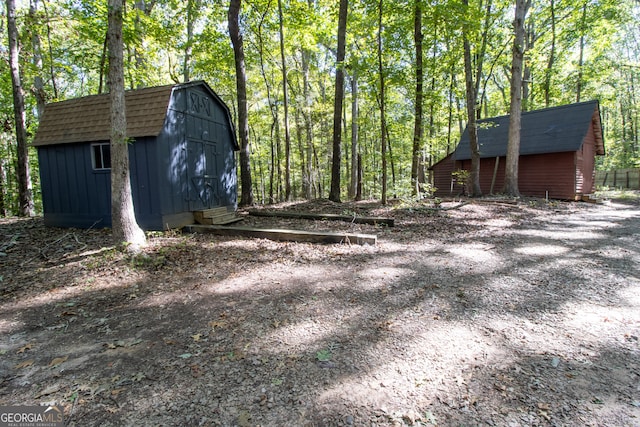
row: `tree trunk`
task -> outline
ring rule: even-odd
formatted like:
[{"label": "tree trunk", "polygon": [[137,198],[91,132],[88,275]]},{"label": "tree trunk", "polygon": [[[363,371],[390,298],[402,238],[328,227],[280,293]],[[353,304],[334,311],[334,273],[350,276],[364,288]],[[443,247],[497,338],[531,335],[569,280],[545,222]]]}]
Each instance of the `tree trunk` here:
[{"label": "tree trunk", "polygon": [[[471,49],[468,37],[466,25],[463,29],[464,70],[465,71],[466,95],[466,102],[468,121],[468,128],[471,154],[472,158],[471,161],[472,165],[469,178],[470,182],[469,196],[478,197],[482,195],[480,184],[480,156],[478,142],[476,115],[477,86],[474,82],[474,78],[472,68]],[[468,8],[468,0],[464,0],[464,4]],[[481,79],[477,74],[476,79]]]},{"label": "tree trunk", "polygon": [[553,68],[555,64],[556,35],[556,27],[555,4],[555,0],[550,0],[551,26],[551,46],[548,60],[547,64],[547,68],[545,71],[545,77],[544,81],[543,86],[545,101],[545,107],[549,107],[551,102],[550,100],[551,84],[553,73]]},{"label": "tree trunk", "polygon": [[380,136],[381,142],[382,181],[381,198],[381,203],[386,206],[387,200],[387,150],[386,127],[385,102],[385,82],[382,58],[382,30],[383,0],[379,0],[378,26],[377,41],[377,55],[380,90],[380,120],[381,132]]},{"label": "tree trunk", "polygon": [[416,196],[420,194],[419,169],[421,159],[423,128],[423,46],[422,15],[421,0],[416,0],[414,11],[414,34],[416,61],[416,82],[415,105],[414,132],[413,138],[411,175],[412,195]]},{"label": "tree trunk", "polygon": [[[147,75],[149,66],[145,56],[145,42],[143,37],[139,37],[138,40],[142,43],[136,43],[133,47],[133,56],[135,60],[135,85],[138,89],[144,87],[145,83],[143,77]],[[134,29],[136,34],[144,34],[146,30],[143,25],[140,15],[150,16],[155,3],[155,1],[146,2],[145,0],[135,0],[134,3],[135,16],[134,21]],[[189,22],[187,25],[187,30],[189,33],[190,27]]]},{"label": "tree trunk", "polygon": [[99,69],[99,79],[98,94],[102,94],[104,91],[104,77],[106,65],[109,39],[109,32],[107,29],[103,43],[102,53],[100,58]]},{"label": "tree trunk", "polygon": [[329,199],[335,202],[340,202],[340,183],[341,153],[342,113],[344,94],[344,66],[346,35],[347,18],[348,8],[348,0],[340,0],[339,12],[338,31],[335,90],[332,145],[333,149],[332,157],[331,178],[331,185]]},{"label": "tree trunk", "polygon": [[306,162],[307,168],[305,171],[306,184],[305,189],[305,193],[307,200],[312,198],[315,186],[313,160],[313,136],[311,120],[311,101],[309,77],[309,66],[311,54],[310,50],[303,48],[302,53],[303,91],[304,103],[305,101],[303,112],[306,147]]},{"label": "tree trunk", "polygon": [[44,11],[47,30],[47,36],[49,51],[49,58],[51,85],[54,99],[57,99],[58,97],[57,85],[55,75],[53,50],[51,38],[51,31],[49,15],[48,13],[46,0],[43,0],[43,7]]},{"label": "tree trunk", "polygon": [[357,192],[358,182],[358,160],[359,144],[358,139],[359,127],[358,123],[359,111],[358,86],[358,81],[357,70],[354,69],[352,73],[351,85],[352,93],[351,136],[351,180],[349,192],[349,198],[355,198]]},{"label": "tree trunk", "polygon": [[6,217],[7,213],[5,201],[5,183],[4,178],[5,174],[4,169],[4,159],[0,158],[0,217]]},{"label": "tree trunk", "polygon": [[520,133],[521,123],[523,60],[524,52],[525,22],[526,14],[532,0],[516,0],[515,16],[514,23],[514,38],[511,75],[510,104],[510,109],[507,151],[505,169],[505,176],[504,193],[510,196],[519,197],[518,178],[518,172],[520,148]]},{"label": "tree trunk", "polygon": [[187,40],[185,46],[184,58],[183,63],[183,82],[190,82],[190,70],[192,54],[194,19],[195,11],[198,6],[193,4],[195,0],[187,0],[186,11],[186,20]]},{"label": "tree trunk", "polygon": [[249,130],[248,121],[248,112],[246,86],[246,75],[244,55],[243,41],[239,25],[239,14],[241,7],[241,0],[230,0],[230,4],[228,12],[228,20],[229,30],[234,52],[235,61],[238,107],[238,127],[240,139],[240,161],[241,183],[241,199],[240,204],[245,206],[254,204],[250,165],[250,147],[248,137]]},{"label": "tree trunk", "polygon": [[112,234],[116,243],[127,243],[129,250],[137,251],[142,246],[146,245],[146,236],[136,221],[131,187],[128,145],[126,134],[126,110],[124,91],[123,46],[122,32],[123,14],[123,0],[108,0],[109,66],[110,108],[111,132],[111,170]]},{"label": "tree trunk", "polygon": [[285,200],[289,201],[291,198],[291,144],[289,120],[288,89],[287,67],[285,59],[284,36],[283,24],[282,1],[278,0],[279,31],[280,45],[280,52],[282,65],[283,87],[283,97],[285,137]]},{"label": "tree trunk", "polygon": [[[530,64],[531,60],[526,62],[523,55],[523,69],[524,67],[522,78],[522,97],[521,110],[525,112],[530,110],[531,96],[530,84],[532,80],[532,73]],[[531,21],[527,27],[526,25],[526,30],[524,38],[524,49],[523,53],[533,50],[536,41],[535,28],[533,21]]]},{"label": "tree trunk", "polygon": [[587,2],[585,1],[583,8],[581,21],[580,26],[580,31],[581,31],[579,43],[579,49],[578,72],[577,82],[576,89],[576,102],[581,102],[581,95],[583,83],[583,70],[584,60],[585,38],[586,27],[587,7]]},{"label": "tree trunk", "polygon": [[38,19],[38,0],[30,0],[29,18],[32,24],[31,27],[31,39],[33,54],[33,59],[32,59],[36,75],[34,78],[33,87],[32,91],[36,99],[38,118],[41,118],[43,113],[46,102],[46,93],[44,87],[44,81],[41,75],[43,71],[43,64],[41,46],[41,40],[38,31],[39,26],[37,25]]},{"label": "tree trunk", "polygon": [[13,95],[15,130],[16,134],[17,162],[16,172],[18,181],[18,197],[19,201],[18,214],[21,216],[32,216],[35,214],[29,166],[29,161],[26,130],[25,125],[26,117],[24,103],[24,95],[19,67],[19,55],[18,32],[16,22],[15,0],[6,0],[7,12],[7,26],[9,42],[9,58]]}]

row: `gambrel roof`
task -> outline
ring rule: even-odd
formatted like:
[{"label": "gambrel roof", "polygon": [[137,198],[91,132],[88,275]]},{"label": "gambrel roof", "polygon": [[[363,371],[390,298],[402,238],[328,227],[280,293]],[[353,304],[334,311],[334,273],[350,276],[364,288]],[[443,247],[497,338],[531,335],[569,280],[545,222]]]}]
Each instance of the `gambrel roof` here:
[{"label": "gambrel roof", "polygon": [[[110,94],[106,93],[47,104],[33,143],[34,146],[41,146],[72,143],[106,141],[110,141]],[[203,85],[213,98],[222,106],[230,123],[232,123],[229,110],[226,105],[204,81],[195,81],[187,83],[161,86],[125,91],[125,99],[127,126],[126,136],[130,138],[151,137],[158,136],[163,129],[173,91],[184,87]],[[235,129],[231,126],[232,138],[237,150],[237,144],[235,136]]]},{"label": "gambrel roof", "polygon": [[[80,142],[108,141],[110,137],[110,94],[106,93],[47,104],[33,143],[35,146]],[[127,122],[127,136],[132,138],[148,136],[157,136],[163,128],[173,85],[162,86],[129,91],[125,91],[125,99]]]},{"label": "gambrel roof", "polygon": [[[585,137],[590,127],[594,129],[596,154],[604,155],[604,146],[598,101],[588,101],[522,113],[520,151],[520,155],[540,154],[578,151],[582,146]],[[501,157],[506,156],[508,137],[509,115],[478,120],[478,139],[481,158]],[[471,158],[468,129],[466,127],[461,137],[460,142],[453,155],[455,160],[467,160]]]}]

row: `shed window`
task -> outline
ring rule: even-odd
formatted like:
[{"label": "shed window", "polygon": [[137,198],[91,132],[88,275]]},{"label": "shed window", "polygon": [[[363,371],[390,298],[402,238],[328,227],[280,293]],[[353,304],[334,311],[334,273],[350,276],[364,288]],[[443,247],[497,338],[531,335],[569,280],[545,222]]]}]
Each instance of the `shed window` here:
[{"label": "shed window", "polygon": [[96,170],[100,170],[111,169],[110,143],[102,143],[100,144],[91,144],[93,169]]}]

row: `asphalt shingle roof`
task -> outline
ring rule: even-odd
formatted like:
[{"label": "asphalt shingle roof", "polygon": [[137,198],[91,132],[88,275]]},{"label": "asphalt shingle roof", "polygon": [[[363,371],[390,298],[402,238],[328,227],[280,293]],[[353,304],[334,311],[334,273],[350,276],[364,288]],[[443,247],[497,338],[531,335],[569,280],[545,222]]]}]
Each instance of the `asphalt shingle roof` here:
[{"label": "asphalt shingle roof", "polygon": [[[79,142],[106,141],[110,140],[110,98],[108,93],[47,104],[33,143],[34,146],[40,146]],[[175,85],[161,86],[134,90],[125,92],[125,96],[127,123],[127,136],[132,138],[148,136],[157,136],[163,128],[172,91]]]},{"label": "asphalt shingle roof", "polygon": [[[598,101],[583,102],[522,113],[521,131],[520,154],[524,155],[576,151],[580,149],[584,139],[590,126],[596,126],[591,121],[598,108]],[[508,138],[509,115],[478,120],[478,135],[480,154],[481,158],[497,157],[506,155]],[[466,160],[471,159],[468,128],[465,128],[454,154],[455,160]],[[604,154],[600,121],[598,115],[596,134],[596,150],[597,154]]]}]

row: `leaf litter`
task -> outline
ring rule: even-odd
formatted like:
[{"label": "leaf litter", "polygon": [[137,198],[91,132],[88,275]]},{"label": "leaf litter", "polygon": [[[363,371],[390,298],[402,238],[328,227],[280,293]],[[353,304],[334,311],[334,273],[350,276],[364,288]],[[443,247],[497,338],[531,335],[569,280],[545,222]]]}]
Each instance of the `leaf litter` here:
[{"label": "leaf litter", "polygon": [[201,425],[205,426],[356,425],[401,426],[493,425],[640,426],[640,237],[640,206],[615,202],[598,205],[530,200],[513,203],[443,203],[450,210],[433,210],[421,203],[394,203],[387,207],[371,202],[337,204],[324,200],[267,207],[277,209],[395,218],[395,228],[361,224],[245,216],[244,226],[377,234],[377,246],[322,245],[243,238],[153,233],[144,256],[133,259],[109,246],[110,236],[106,230],[63,230],[44,227],[41,219],[0,219],[2,262],[0,320],[0,405],[62,404],[69,425]]}]

